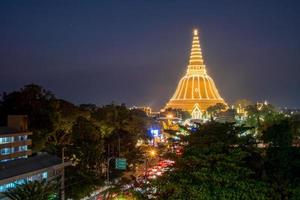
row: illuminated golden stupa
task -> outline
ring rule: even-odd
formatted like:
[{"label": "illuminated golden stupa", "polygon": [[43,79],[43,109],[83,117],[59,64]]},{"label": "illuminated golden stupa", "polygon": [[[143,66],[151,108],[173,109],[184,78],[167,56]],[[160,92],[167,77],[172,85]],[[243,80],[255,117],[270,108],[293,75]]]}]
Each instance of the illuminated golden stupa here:
[{"label": "illuminated golden stupa", "polygon": [[210,106],[220,103],[226,104],[224,100],[221,97],[216,87],[212,78],[207,74],[205,65],[204,64],[198,36],[198,31],[194,29],[192,46],[191,53],[189,63],[186,74],[180,81],[174,94],[170,100],[167,104],[165,108],[169,108],[180,109],[185,110],[191,112],[195,109],[199,109],[203,112]]}]

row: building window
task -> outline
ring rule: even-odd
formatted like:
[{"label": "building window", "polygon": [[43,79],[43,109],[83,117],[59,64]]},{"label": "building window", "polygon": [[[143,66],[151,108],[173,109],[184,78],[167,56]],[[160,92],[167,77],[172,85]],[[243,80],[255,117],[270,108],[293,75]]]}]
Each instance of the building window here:
[{"label": "building window", "polygon": [[18,151],[27,151],[27,145],[23,145],[25,146],[19,146],[18,149],[19,147]]},{"label": "building window", "polygon": [[23,136],[18,136],[17,135],[16,140],[20,141],[24,141],[27,140],[27,135],[21,135]]},{"label": "building window", "polygon": [[11,148],[5,148],[1,149],[1,155],[6,155],[12,153]]},{"label": "building window", "polygon": [[47,179],[48,177],[48,172],[44,172],[43,174],[42,172],[42,177],[43,179]]},{"label": "building window", "polygon": [[38,181],[43,179],[47,179],[48,177],[48,172],[42,172],[44,173],[40,173],[24,179],[19,179],[13,182],[2,185],[0,185],[0,192],[3,192],[10,188],[13,188],[17,186],[15,185],[20,185],[25,183],[26,179],[28,181],[33,181],[37,180]]},{"label": "building window", "polygon": [[1,137],[0,140],[0,144],[10,143],[14,141],[13,137]]}]

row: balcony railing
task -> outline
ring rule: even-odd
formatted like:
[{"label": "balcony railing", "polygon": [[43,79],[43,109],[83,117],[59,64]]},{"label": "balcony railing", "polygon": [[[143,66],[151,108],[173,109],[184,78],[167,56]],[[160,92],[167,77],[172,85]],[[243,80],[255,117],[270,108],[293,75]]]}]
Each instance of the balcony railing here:
[{"label": "balcony railing", "polygon": [[32,140],[30,139],[26,139],[28,140],[22,140],[16,141],[9,143],[0,144],[0,149],[5,148],[12,148],[20,146],[24,146],[26,145],[28,146],[32,144]]},{"label": "balcony railing", "polygon": [[19,158],[24,156],[28,156],[32,154],[32,151],[31,150],[27,150],[25,151],[19,151],[15,152],[5,155],[0,155],[0,161],[3,160],[8,160],[16,158]]}]

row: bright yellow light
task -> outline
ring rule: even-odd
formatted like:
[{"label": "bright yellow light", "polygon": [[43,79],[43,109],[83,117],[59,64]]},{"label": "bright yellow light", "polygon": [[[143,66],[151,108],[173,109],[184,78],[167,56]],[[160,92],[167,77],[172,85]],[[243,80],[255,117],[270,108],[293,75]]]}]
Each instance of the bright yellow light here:
[{"label": "bright yellow light", "polygon": [[[214,105],[217,103],[222,103],[226,105],[225,101],[223,100],[218,91],[213,80],[207,73],[205,68],[204,61],[201,48],[200,47],[199,34],[199,30],[195,29],[192,29],[192,46],[187,69],[186,74],[181,78],[173,95],[170,100],[167,104],[165,108],[169,108],[186,110],[190,113],[192,112],[196,103],[198,103],[200,111],[203,112],[210,106]],[[173,118],[167,114],[165,118],[168,124],[172,124],[173,119],[177,119],[175,112]]]},{"label": "bright yellow light", "polygon": [[170,119],[174,117],[173,116],[172,114],[168,114],[167,117],[168,118]]},{"label": "bright yellow light", "polygon": [[198,30],[196,29],[194,29],[194,35],[198,35]]},{"label": "bright yellow light", "polygon": [[157,154],[156,153],[155,150],[151,150],[150,152],[150,156],[153,157]]}]

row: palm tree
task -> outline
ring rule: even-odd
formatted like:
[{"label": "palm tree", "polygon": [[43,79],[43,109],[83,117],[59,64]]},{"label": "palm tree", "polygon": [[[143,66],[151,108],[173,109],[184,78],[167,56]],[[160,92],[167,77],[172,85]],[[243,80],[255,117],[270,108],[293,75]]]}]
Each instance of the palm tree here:
[{"label": "palm tree", "polygon": [[52,182],[49,182],[45,180],[41,180],[43,181],[29,181],[24,184],[20,185],[18,185],[14,188],[12,188],[2,193],[11,200],[42,200],[57,199],[56,194],[55,194],[57,190],[57,185]]}]

